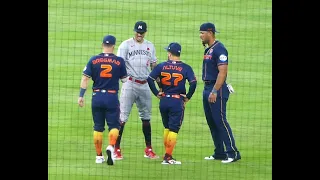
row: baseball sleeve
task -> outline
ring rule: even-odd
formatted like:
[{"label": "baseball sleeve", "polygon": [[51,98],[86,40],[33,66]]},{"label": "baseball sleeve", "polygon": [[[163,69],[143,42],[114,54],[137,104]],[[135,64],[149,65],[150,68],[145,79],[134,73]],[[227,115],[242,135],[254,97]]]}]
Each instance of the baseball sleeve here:
[{"label": "baseball sleeve", "polygon": [[217,60],[217,64],[218,66],[224,64],[228,64],[228,51],[224,48],[217,48],[217,51],[216,49],[218,59]]},{"label": "baseball sleeve", "polygon": [[122,42],[118,48],[117,52],[117,56],[122,57],[124,59],[126,59],[126,56],[128,52],[128,45],[126,41]]},{"label": "baseball sleeve", "polygon": [[156,52],[156,48],[155,50],[154,44],[152,50],[151,63],[153,63],[157,62]]},{"label": "baseball sleeve", "polygon": [[187,77],[187,78],[189,82],[189,89],[187,95],[186,93],[186,97],[190,100],[194,93],[197,85],[197,82],[196,77],[193,70],[190,66],[188,66]]},{"label": "baseball sleeve", "polygon": [[94,57],[91,57],[90,59],[84,68],[82,74],[90,78],[92,77],[92,59],[94,59]]},{"label": "baseball sleeve", "polygon": [[120,72],[120,78],[122,79],[126,77],[127,77],[127,73],[125,63],[123,58],[119,57],[117,58],[119,58],[121,63]]}]

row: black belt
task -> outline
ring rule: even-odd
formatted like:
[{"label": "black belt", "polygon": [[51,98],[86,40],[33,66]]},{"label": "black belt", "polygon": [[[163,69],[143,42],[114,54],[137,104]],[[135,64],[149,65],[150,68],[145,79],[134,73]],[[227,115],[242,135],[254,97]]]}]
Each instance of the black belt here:
[{"label": "black belt", "polygon": [[204,83],[206,85],[210,85],[215,83],[217,81],[215,80],[205,80]]}]

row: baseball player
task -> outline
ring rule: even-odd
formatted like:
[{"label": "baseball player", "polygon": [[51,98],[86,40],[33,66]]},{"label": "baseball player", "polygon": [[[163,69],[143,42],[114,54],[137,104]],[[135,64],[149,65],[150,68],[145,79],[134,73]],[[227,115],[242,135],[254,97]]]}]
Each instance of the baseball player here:
[{"label": "baseball player", "polygon": [[116,41],[115,37],[111,35],[108,35],[103,38],[102,49],[103,47],[103,52],[90,58],[90,59],[83,71],[80,88],[80,94],[78,100],[79,107],[84,107],[84,95],[88,86],[89,80],[92,77],[93,83],[92,104],[91,102],[93,120],[94,124],[93,129],[94,131],[93,136],[96,153],[96,163],[103,163],[105,159],[102,153],[102,147],[103,133],[105,129],[105,121],[107,122],[109,133],[108,132],[109,144],[106,149],[107,159],[107,165],[114,165],[114,160],[113,156],[114,152],[114,146],[118,137],[120,125],[119,118],[120,113],[118,96],[119,84],[119,78],[122,82],[126,81],[127,74],[124,59],[113,54]]},{"label": "baseball player", "polygon": [[[182,124],[184,116],[185,103],[189,101],[194,93],[196,88],[197,82],[192,67],[184,63],[180,60],[181,48],[179,43],[173,42],[175,43],[170,43],[166,49],[168,53],[168,61],[161,63],[154,68],[150,74],[147,80],[152,93],[160,99],[159,107],[161,114],[163,124],[164,128],[164,138],[163,140],[165,148],[165,153],[162,164],[181,164],[181,161],[177,161],[172,157],[173,151],[177,141],[177,136]],[[158,78],[160,78],[161,87],[163,88],[160,92],[156,89],[154,81]],[[186,95],[186,87],[185,89],[186,79],[189,83],[189,89]]]},{"label": "baseball player", "polygon": [[121,152],[120,144],[125,125],[128,120],[133,104],[136,103],[140,118],[142,122],[142,130],[144,135],[146,147],[144,153],[144,157],[152,159],[156,159],[159,158],[153,150],[152,148],[151,135],[151,126],[150,124],[152,103],[151,100],[151,93],[146,80],[150,72],[149,68],[153,69],[156,65],[157,60],[156,55],[156,51],[153,43],[145,39],[144,38],[146,34],[147,30],[147,24],[143,21],[137,21],[134,26],[135,34],[133,38],[130,38],[122,42],[118,48],[117,55],[123,58],[125,61],[128,74],[128,81],[122,85],[120,97],[120,117],[121,125],[119,133],[119,137],[116,144],[115,149],[115,159],[118,160],[124,159]]},{"label": "baseball player", "polygon": [[229,91],[226,82],[228,67],[228,52],[224,45],[220,41],[216,40],[215,33],[217,32],[214,24],[210,23],[203,23],[200,27],[200,39],[205,47],[202,70],[202,79],[205,85],[203,92],[203,104],[205,116],[211,133],[215,148],[213,155],[203,158],[207,160],[222,160],[221,163],[227,163],[234,162],[242,158],[236,146],[231,128],[226,118],[226,107],[230,92]]}]

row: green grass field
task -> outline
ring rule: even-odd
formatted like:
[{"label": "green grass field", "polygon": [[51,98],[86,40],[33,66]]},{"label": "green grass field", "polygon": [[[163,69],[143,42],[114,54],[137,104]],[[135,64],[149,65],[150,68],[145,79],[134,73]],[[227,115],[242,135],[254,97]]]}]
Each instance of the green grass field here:
[{"label": "green grass field", "polygon": [[[111,1],[95,0],[48,0],[48,180],[114,180],[141,179],[164,180],[170,179],[181,180],[272,180],[272,174],[272,0],[266,0],[219,0],[214,1],[194,0],[159,1],[145,0],[136,1],[132,0]],[[124,159],[111,166],[105,164],[95,164],[95,151],[93,143],[92,122],[90,103],[92,94],[88,91],[85,96],[86,101],[85,107],[79,108],[77,101],[82,70],[90,57],[101,52],[101,45],[102,37],[107,34],[114,34],[117,38],[117,48],[121,41],[133,36],[133,25],[138,20],[145,20],[148,25],[148,32],[145,38],[155,43],[159,63],[166,60],[166,52],[163,48],[173,41],[179,42],[182,46],[182,52],[181,59],[192,66],[198,79],[198,86],[193,97],[186,107],[185,117],[174,153],[174,157],[182,161],[182,165],[171,166],[161,165],[161,160],[148,160],[143,157],[144,141],[141,125],[135,105],[131,114],[123,135],[122,146]],[[229,52],[229,72],[228,79],[237,93],[231,94],[228,104],[227,118],[233,130],[237,146],[241,153],[242,159],[235,163],[223,164],[219,161],[204,161],[203,157],[213,153],[213,145],[202,107],[202,96],[203,84],[201,80],[201,73],[203,50],[199,36],[199,26],[206,21],[214,22],[218,31],[217,38],[224,43]],[[158,100],[154,97],[152,110],[152,139],[154,149],[161,157],[164,153],[162,139],[163,129],[160,114],[158,110]],[[104,149],[107,144],[107,133],[104,137]]]}]

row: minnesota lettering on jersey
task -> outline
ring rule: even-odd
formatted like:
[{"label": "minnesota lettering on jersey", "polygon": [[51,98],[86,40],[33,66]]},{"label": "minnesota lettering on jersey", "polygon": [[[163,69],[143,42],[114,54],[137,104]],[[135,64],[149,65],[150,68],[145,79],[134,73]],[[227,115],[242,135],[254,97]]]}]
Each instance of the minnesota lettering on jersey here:
[{"label": "minnesota lettering on jersey", "polygon": [[135,50],[130,52],[129,53],[129,59],[131,56],[140,55],[145,55],[149,57],[151,57],[151,53],[149,51],[145,50]]},{"label": "minnesota lettering on jersey", "polygon": [[165,70],[176,70],[181,72],[183,68],[184,67],[179,66],[169,65],[165,65],[165,67],[164,65],[162,69]]},{"label": "minnesota lettering on jersey", "polygon": [[93,64],[102,63],[113,63],[119,66],[120,65],[120,61],[110,58],[99,58],[92,61]]}]

